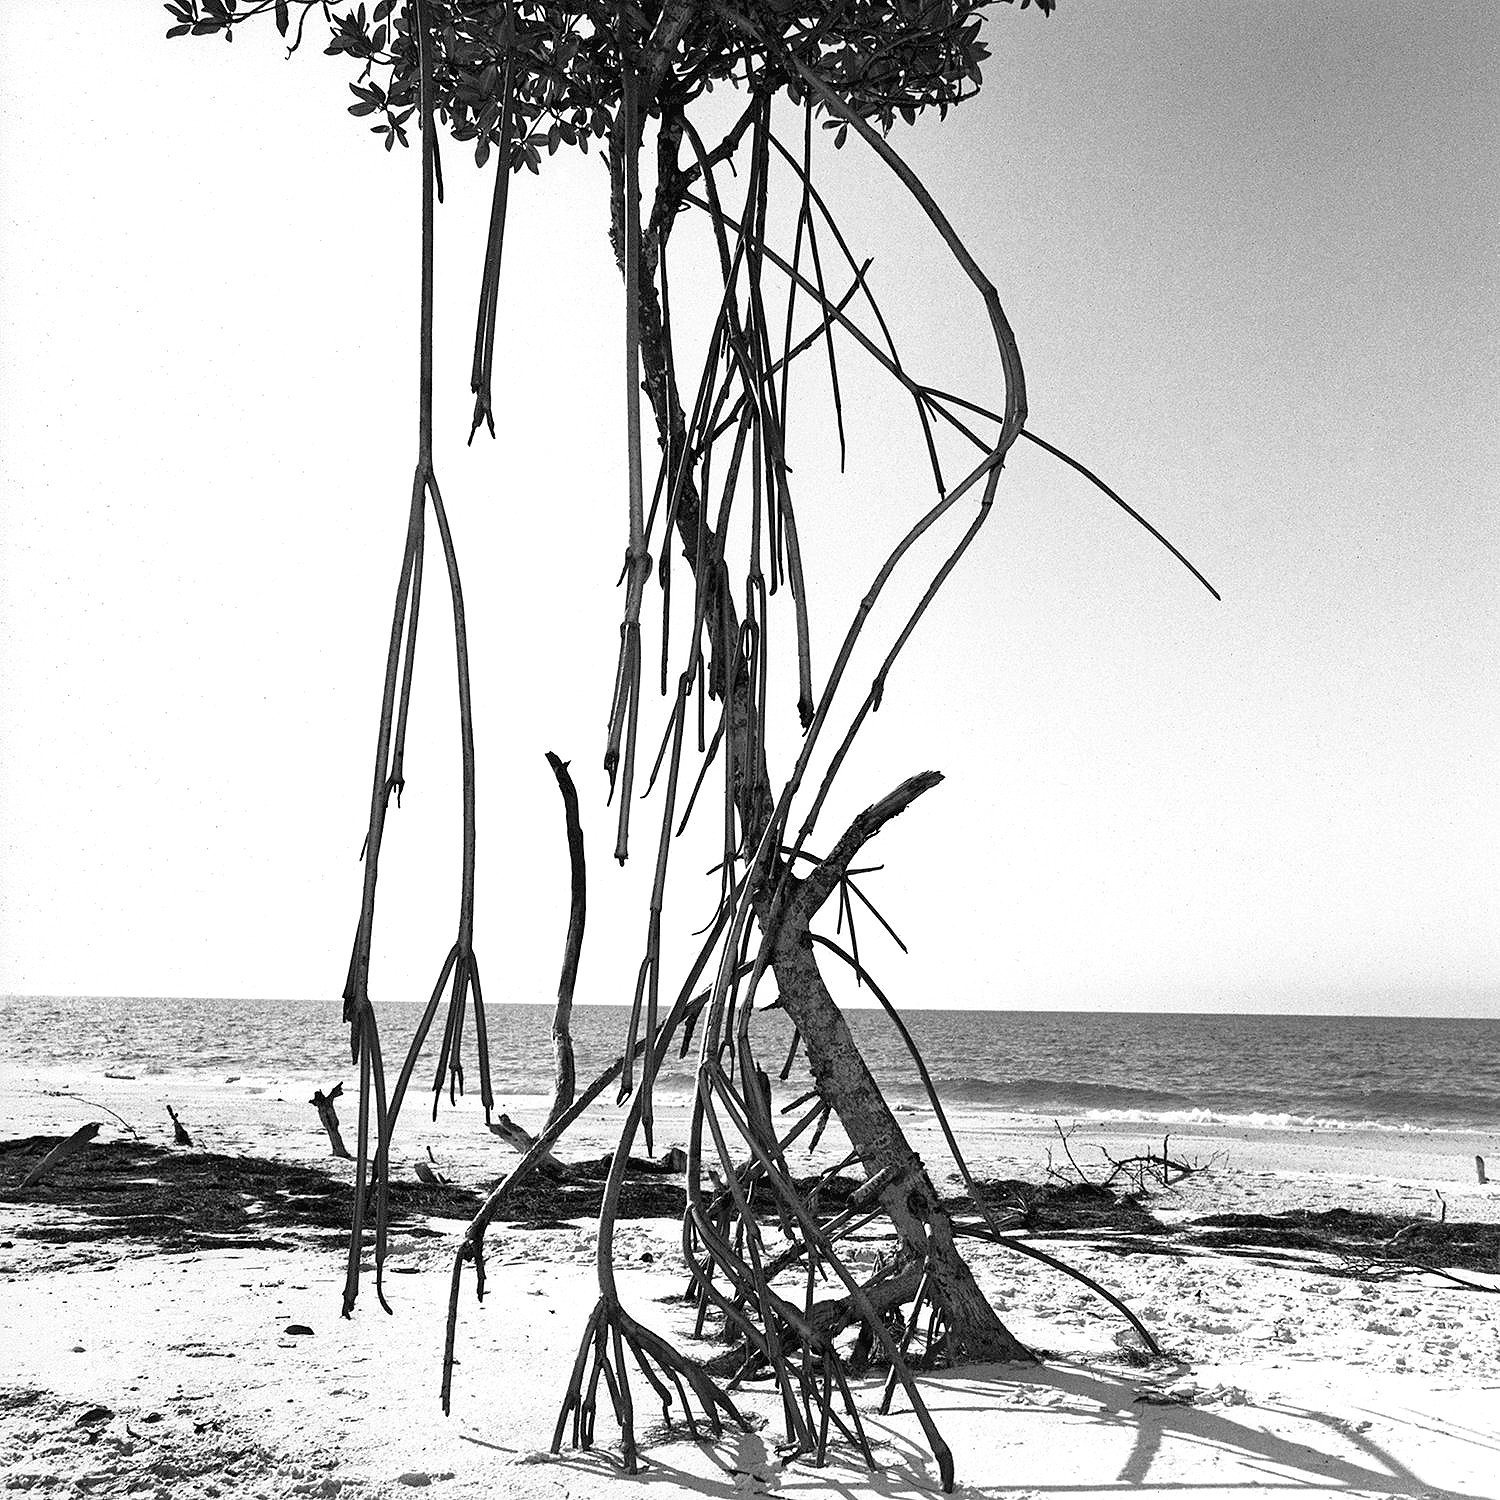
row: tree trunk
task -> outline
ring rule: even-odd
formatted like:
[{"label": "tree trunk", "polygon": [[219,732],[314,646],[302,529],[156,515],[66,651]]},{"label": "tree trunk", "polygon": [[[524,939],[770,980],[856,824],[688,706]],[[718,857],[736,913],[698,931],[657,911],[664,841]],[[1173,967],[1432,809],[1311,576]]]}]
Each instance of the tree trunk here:
[{"label": "tree trunk", "polygon": [[982,1361],[1032,1361],[1033,1357],[995,1314],[954,1242],[952,1224],[918,1154],[910,1146],[859,1051],[841,1011],[828,993],[804,930],[788,922],[778,936],[772,963],[782,1006],[802,1034],[810,1068],[820,1096],[832,1105],[868,1176],[888,1173],[878,1198],[908,1254],[919,1261],[925,1256],[937,1301],[949,1319],[954,1357]]},{"label": "tree trunk", "polygon": [[[868,1175],[884,1174],[879,1200],[909,1256],[928,1265],[934,1298],[946,1316],[954,1356],[983,1361],[1034,1361],[1034,1357],[1008,1330],[983,1295],[954,1241],[952,1224],[925,1169],[887,1105],[820,973],[803,921],[784,922],[774,937],[772,966],[782,1004],[801,1033],[819,1095],[833,1108]],[[658,257],[684,199],[678,159],[682,128],[671,104],[664,104],[660,125],[656,200],[640,246],[639,311],[643,385],[653,410],[662,451],[680,455],[686,440],[686,424],[653,280]],[[714,696],[727,701],[727,731],[737,773],[734,796],[747,848],[756,848],[775,802],[763,755],[764,741],[746,674],[727,669],[738,648],[739,620],[719,568],[708,578],[709,685]],[[701,497],[689,476],[683,484],[676,511],[677,531],[690,567],[716,553]],[[624,169],[617,152],[612,163],[612,241],[624,274]],[[757,915],[763,921],[783,867],[773,860],[761,891],[753,893]]]}]

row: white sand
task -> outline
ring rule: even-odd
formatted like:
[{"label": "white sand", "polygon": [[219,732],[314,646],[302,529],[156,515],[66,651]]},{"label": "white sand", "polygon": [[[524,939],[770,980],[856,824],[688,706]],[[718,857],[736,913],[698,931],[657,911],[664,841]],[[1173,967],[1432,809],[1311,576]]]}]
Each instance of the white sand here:
[{"label": "white sand", "polygon": [[[490,1296],[478,1307],[465,1280],[453,1416],[443,1417],[436,1397],[451,1239],[400,1240],[387,1279],[395,1316],[382,1315],[368,1288],[352,1320],[338,1317],[343,1258],[333,1247],[159,1255],[111,1246],[47,1246],[15,1236],[38,1208],[0,1203],[0,1480],[9,1490],[173,1496],[396,1495],[427,1486],[448,1497],[591,1497],[678,1486],[709,1495],[830,1493],[858,1500],[934,1492],[937,1474],[910,1414],[875,1415],[878,1385],[861,1395],[880,1466],[873,1476],[845,1449],[822,1472],[778,1454],[783,1429],[763,1386],[744,1403],[767,1420],[757,1431],[703,1445],[648,1436],[649,1469],[639,1480],[617,1479],[608,1457],[616,1431],[601,1415],[602,1452],[545,1456],[559,1399],[594,1295],[591,1225],[545,1232],[498,1224],[491,1233]],[[1050,1356],[1040,1369],[970,1368],[922,1382],[935,1418],[954,1451],[961,1494],[1086,1497],[1129,1493],[1169,1500],[1294,1491],[1300,1496],[1500,1496],[1500,1298],[1419,1277],[1374,1283],[1335,1278],[1314,1257],[1303,1266],[1208,1254],[1171,1259],[1044,1242],[1128,1298],[1177,1362],[1143,1371],[1124,1360],[1117,1317],[1074,1282],[993,1249],[975,1255],[977,1274],[1018,1335]],[[1337,1205],[1432,1216],[1441,1193],[1451,1220],[1500,1221],[1500,1195],[1476,1184],[1472,1155],[1488,1150],[1500,1172],[1500,1142],[1461,1136],[1262,1132],[1172,1139],[1173,1153],[1228,1161],[1152,1202],[1167,1213]],[[153,1140],[164,1140],[166,1096],[205,1146],[324,1161],[307,1087],[156,1079],[104,1080],[0,1074],[0,1136],[70,1129],[112,1107]],[[628,1309],[691,1351],[671,1221],[626,1223],[616,1248]],[[511,1160],[463,1107],[437,1124],[415,1099],[403,1133],[407,1160],[431,1147],[452,1176],[479,1184]],[[1048,1144],[1042,1124],[961,1130],[985,1175],[1041,1176]],[[1126,1154],[1147,1144],[1140,1130],[1079,1129],[1072,1144],[1081,1161],[1094,1141]],[[564,1154],[605,1148],[608,1114],[592,1119]],[[907,1117],[934,1170],[940,1158],[924,1115]],[[681,1117],[667,1112],[657,1148],[680,1138]],[[94,1107],[50,1092],[73,1081]],[[519,1119],[537,1121],[525,1101],[504,1102]],[[644,1429],[653,1419],[637,1380]]]}]

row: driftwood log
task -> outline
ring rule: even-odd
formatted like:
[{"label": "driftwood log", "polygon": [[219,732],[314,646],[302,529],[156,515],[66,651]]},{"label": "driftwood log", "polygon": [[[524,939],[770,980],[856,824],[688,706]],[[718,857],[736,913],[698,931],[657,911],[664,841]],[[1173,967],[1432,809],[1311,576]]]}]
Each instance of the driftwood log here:
[{"label": "driftwood log", "polygon": [[39,1184],[48,1175],[85,1147],[94,1139],[101,1127],[99,1123],[93,1122],[81,1127],[65,1140],[59,1143],[30,1170],[18,1187],[23,1190]]},{"label": "driftwood log", "polygon": [[343,1159],[354,1159],[342,1140],[334,1101],[343,1093],[343,1085],[339,1082],[327,1093],[317,1089],[309,1102],[316,1108],[322,1126],[328,1136],[333,1157]]},{"label": "driftwood log", "polygon": [[570,863],[570,914],[552,1029],[555,1072],[554,1098],[545,1124],[550,1125],[566,1112],[573,1102],[576,1090],[576,1066],[571,1030],[571,1014],[585,928],[586,912],[586,860],[577,793],[567,763],[549,750],[546,757],[556,779],[564,804],[566,829]]},{"label": "driftwood log", "polygon": [[[488,1129],[525,1158],[538,1146],[538,1139],[502,1111],[497,1121],[489,1123]],[[567,1169],[545,1147],[534,1162],[534,1170],[554,1178],[561,1178],[567,1176]]]}]

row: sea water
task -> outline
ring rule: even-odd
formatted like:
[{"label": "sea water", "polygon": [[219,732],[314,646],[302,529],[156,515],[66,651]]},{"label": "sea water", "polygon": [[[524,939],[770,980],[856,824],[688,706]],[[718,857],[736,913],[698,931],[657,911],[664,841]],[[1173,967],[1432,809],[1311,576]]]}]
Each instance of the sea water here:
[{"label": "sea water", "polygon": [[[941,1098],[951,1108],[972,1112],[1124,1122],[1173,1128],[1195,1125],[1495,1132],[1500,1129],[1500,1020],[1326,1016],[939,1010],[910,1010],[903,1016]],[[0,1000],[0,1064],[101,1072],[336,1079],[349,1073],[347,1038],[337,1001],[10,997]],[[497,1096],[545,1094],[551,1087],[551,1006],[504,1004],[488,1008],[493,1081]],[[924,1088],[901,1037],[880,1011],[850,1010],[845,1013],[872,1070],[894,1101],[924,1103]],[[576,1007],[572,1016],[579,1079],[586,1082],[621,1051],[629,1013],[618,1007]],[[403,1057],[422,1007],[382,1003],[376,1007],[386,1056]],[[774,1077],[785,1059],[792,1033],[780,1011],[757,1016],[756,1035],[763,1065]],[[691,1087],[696,1049],[665,1068],[660,1086],[683,1093]],[[477,1084],[471,1019],[463,1056],[471,1089]],[[431,1039],[418,1078],[429,1081],[436,1057]],[[801,1056],[793,1061],[791,1083],[806,1075]]]}]

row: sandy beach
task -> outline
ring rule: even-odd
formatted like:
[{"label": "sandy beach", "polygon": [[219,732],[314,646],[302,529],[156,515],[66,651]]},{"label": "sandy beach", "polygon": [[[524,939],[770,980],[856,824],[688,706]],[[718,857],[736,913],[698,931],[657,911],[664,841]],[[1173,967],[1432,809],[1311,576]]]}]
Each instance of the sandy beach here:
[{"label": "sandy beach", "polygon": [[[937,1471],[909,1411],[879,1415],[879,1377],[859,1389],[878,1469],[839,1447],[823,1470],[787,1453],[769,1386],[740,1391],[753,1430],[698,1444],[645,1419],[646,1470],[621,1478],[612,1459],[613,1427],[601,1417],[599,1450],[547,1453],[560,1396],[595,1294],[593,1224],[587,1216],[498,1223],[491,1230],[489,1295],[479,1304],[467,1277],[461,1307],[452,1416],[438,1402],[444,1304],[461,1217],[409,1215],[392,1241],[386,1317],[368,1287],[352,1319],[339,1318],[344,1238],[332,1222],[292,1227],[294,1205],[275,1204],[275,1229],[195,1239],[185,1254],[169,1233],[103,1234],[69,1193],[66,1169],[53,1184],[0,1202],[0,1476],[11,1491],[169,1496],[395,1495],[426,1487],[451,1496],[597,1496],[671,1487],[708,1495],[836,1493],[857,1500],[938,1492]],[[1484,1226],[1470,1237],[1494,1253],[1500,1189],[1478,1184],[1474,1156],[1487,1153],[1500,1170],[1500,1139],[1440,1132],[1199,1131],[1171,1137],[1171,1155],[1206,1168],[1141,1202],[1166,1235],[1076,1229],[1033,1238],[1125,1297],[1156,1334],[1167,1358],[1144,1364],[1118,1316],[1075,1281],[996,1248],[975,1248],[975,1272],[1008,1324],[1046,1359],[1039,1367],[968,1367],[924,1377],[926,1400],[955,1455],[959,1494],[1009,1496],[1301,1494],[1493,1497],[1500,1493],[1500,1306],[1498,1266],[1456,1272],[1469,1286],[1405,1263],[1296,1244],[1216,1242],[1204,1219],[1339,1210],[1394,1218],[1407,1245],[1427,1221]],[[90,1076],[15,1068],[0,1076],[0,1139],[60,1133],[100,1120],[99,1142],[170,1147],[169,1101],[195,1136],[195,1151],[319,1169],[347,1182],[349,1165],[331,1161],[302,1080]],[[632,1218],[615,1241],[623,1298],[633,1315],[704,1359],[717,1347],[693,1342],[673,1218]],[[464,1187],[482,1190],[515,1158],[485,1131],[473,1100],[438,1112],[414,1099],[402,1128],[398,1180],[421,1158]],[[977,1176],[1039,1182],[1066,1163],[1052,1121],[962,1113],[955,1122]],[[1083,1168],[1161,1144],[1126,1125],[1074,1129],[1067,1145]],[[573,1159],[608,1149],[615,1116],[603,1108],[584,1118],[559,1153]],[[930,1116],[912,1109],[904,1121],[939,1179],[943,1158]],[[667,1108],[658,1123],[657,1149],[683,1138],[684,1115]],[[500,1106],[533,1127],[544,1111],[538,1099],[508,1098]],[[854,1247],[855,1260],[880,1249],[875,1237]]]}]

